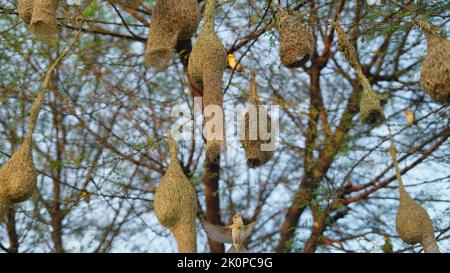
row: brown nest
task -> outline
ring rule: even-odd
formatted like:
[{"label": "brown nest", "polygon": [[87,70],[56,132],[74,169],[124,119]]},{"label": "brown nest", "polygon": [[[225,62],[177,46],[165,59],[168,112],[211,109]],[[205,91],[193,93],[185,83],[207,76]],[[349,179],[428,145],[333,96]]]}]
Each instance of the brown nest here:
[{"label": "brown nest", "polygon": [[402,183],[399,187],[400,195],[400,202],[397,213],[396,220],[396,229],[401,239],[408,244],[415,244],[420,243],[423,247],[425,252],[430,253],[440,252],[437,245],[431,220],[426,210],[406,192]]},{"label": "brown nest", "polygon": [[[189,59],[188,71],[192,78],[195,82],[202,85],[203,91],[203,103],[205,111],[205,122],[211,124],[212,118],[216,121],[216,126],[212,126],[213,130],[207,130],[206,135],[207,142],[206,147],[206,153],[207,157],[213,159],[217,157],[224,146],[224,139],[223,102],[222,79],[223,73],[227,66],[227,53],[222,43],[214,31],[214,20],[215,0],[208,0],[206,4],[203,29],[196,41],[191,52]],[[219,117],[207,117],[206,113],[212,110],[211,106],[216,106],[221,109],[222,121]]]},{"label": "brown nest", "polygon": [[419,26],[426,37],[427,41],[427,53],[423,62],[421,72],[420,83],[423,89],[436,101],[443,104],[447,104],[450,103],[450,42],[440,34],[439,28],[427,22],[422,21],[418,21],[417,24]]},{"label": "brown nest", "polygon": [[400,173],[398,166],[397,153],[395,148],[392,144],[389,150],[394,162],[394,167],[399,185],[400,199],[399,205],[396,217],[396,229],[399,236],[403,241],[409,244],[415,244],[420,243],[423,247],[425,252],[430,253],[436,253],[440,252],[435,238],[432,222],[426,210],[406,192]]},{"label": "brown nest", "polygon": [[18,0],[17,4],[18,8],[18,12],[20,17],[27,25],[30,24],[33,10],[33,0]]},{"label": "brown nest", "polygon": [[29,27],[30,31],[35,34],[37,38],[46,41],[54,41],[54,36],[57,32],[58,28],[57,25],[56,14],[59,4],[60,0],[33,0],[33,6],[31,19]]},{"label": "brown nest", "polygon": [[154,207],[156,215],[160,223],[166,227],[172,232],[176,239],[178,244],[178,249],[180,253],[194,253],[197,251],[196,246],[196,231],[195,220],[197,212],[197,199],[195,190],[186,176],[183,171],[177,156],[176,143],[169,134],[168,138],[169,142],[171,159],[169,166],[156,191],[154,198]]},{"label": "brown nest", "polygon": [[299,67],[309,60],[313,53],[315,44],[314,38],[308,30],[306,24],[302,22],[296,17],[288,14],[288,12],[281,8],[278,8],[277,17],[280,39],[280,53],[281,61],[283,65],[290,68]]},{"label": "brown nest", "polygon": [[3,218],[4,214],[11,205],[25,201],[32,195],[35,190],[37,181],[37,172],[34,163],[32,153],[32,137],[43,101],[46,89],[42,88],[30,111],[30,120],[28,128],[28,132],[23,143],[18,150],[14,152],[12,156],[0,169],[0,219]]},{"label": "brown nest", "polygon": [[27,139],[5,164],[0,169],[0,222],[9,208],[14,204],[22,202],[28,199],[35,191],[37,180],[37,174],[32,156],[32,145],[31,138],[27,137]]},{"label": "brown nest", "polygon": [[174,49],[178,40],[188,40],[194,35],[198,27],[200,15],[200,13],[197,0],[157,0],[156,5],[154,9],[150,26],[150,31],[147,43],[147,47],[145,55],[145,62],[149,65],[157,68],[158,69],[162,69],[166,63],[170,60]]},{"label": "brown nest", "polygon": [[355,71],[359,79],[361,86],[362,86],[360,102],[360,116],[362,123],[372,125],[380,125],[385,119],[384,112],[382,106],[387,102],[387,96],[380,95],[373,90],[366,76],[365,76],[359,63],[355,48],[350,43],[344,31],[340,25],[336,23],[332,24],[336,28],[338,35],[338,49],[343,52],[346,60]]},{"label": "brown nest", "polygon": [[[274,134],[273,129],[271,126],[271,118],[263,107],[260,106],[255,77],[255,72],[252,70],[251,75],[249,97],[251,104],[250,108],[246,111],[241,129],[241,143],[245,151],[248,167],[255,168],[263,165],[269,161],[272,158],[274,149],[268,149],[263,147],[274,145],[270,142],[273,141]],[[269,135],[262,138],[260,128],[266,126],[270,131]],[[266,119],[266,124],[260,124],[262,117]],[[269,148],[274,148],[273,146]]]}]

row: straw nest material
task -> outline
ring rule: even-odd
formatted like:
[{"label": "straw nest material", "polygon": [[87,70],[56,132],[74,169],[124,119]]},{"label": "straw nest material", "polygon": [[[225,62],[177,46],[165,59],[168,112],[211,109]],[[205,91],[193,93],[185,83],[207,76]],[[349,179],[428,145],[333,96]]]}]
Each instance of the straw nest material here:
[{"label": "straw nest material", "polygon": [[400,200],[396,218],[396,229],[399,236],[403,241],[409,244],[415,244],[420,243],[423,247],[425,252],[432,253],[440,252],[435,237],[432,222],[426,210],[406,192],[398,167],[397,154],[395,147],[391,146],[389,151],[394,161],[394,166],[399,184]]},{"label": "straw nest material", "polygon": [[174,235],[177,241],[179,252],[185,252],[196,253],[196,230],[195,221],[197,210],[197,200],[196,193],[190,182],[184,173],[177,157],[176,144],[170,135],[168,138],[169,142],[171,161],[167,170],[159,186],[156,191],[154,199],[154,207],[156,215],[160,223],[169,229]]},{"label": "straw nest material", "polygon": [[56,14],[59,4],[60,0],[33,0],[32,9],[31,19],[29,27],[29,30],[36,35],[37,38],[48,41],[52,41],[54,38],[54,34],[56,34],[58,29],[57,25]]},{"label": "straw nest material", "polygon": [[150,31],[147,43],[147,47],[145,57],[145,62],[149,65],[161,69],[170,60],[174,49],[178,40],[186,40],[191,38],[195,33],[198,27],[200,17],[200,13],[197,0],[157,0],[150,26]]},{"label": "straw nest material", "polygon": [[30,24],[31,19],[32,15],[33,7],[33,0],[18,0],[17,4],[18,8],[18,12],[20,17],[27,25]]},{"label": "straw nest material", "polygon": [[281,61],[283,65],[290,68],[295,67],[299,67],[310,59],[314,51],[314,47],[315,43],[314,38],[307,28],[306,24],[302,22],[296,17],[288,14],[288,12],[281,8],[278,8],[277,17],[280,39],[280,51]]},{"label": "straw nest material", "polygon": [[0,219],[3,218],[4,214],[11,205],[22,202],[29,198],[33,193],[36,187],[37,179],[37,172],[34,163],[32,153],[32,137],[37,121],[46,90],[42,88],[30,111],[30,120],[28,128],[28,132],[23,143],[7,162],[0,168]]},{"label": "straw nest material", "polygon": [[[207,0],[204,16],[204,24],[203,29],[195,43],[189,58],[189,62],[188,69],[189,73],[195,82],[201,84],[203,88],[203,103],[205,110],[208,106],[215,105],[221,108],[223,113],[223,100],[222,81],[223,73],[227,65],[227,57],[226,50],[214,31],[214,20],[215,0]],[[217,157],[224,146],[224,131],[223,122],[221,128],[215,128],[215,132],[211,133],[207,132],[206,137],[207,141],[206,148],[206,156],[213,159]],[[210,122],[211,118],[205,118],[205,122]]]},{"label": "straw nest material", "polygon": [[338,35],[338,49],[344,53],[344,57],[350,65],[355,71],[359,79],[361,86],[362,86],[360,102],[360,116],[362,123],[372,125],[378,125],[382,123],[385,119],[384,112],[382,106],[387,102],[387,96],[380,95],[373,90],[366,76],[365,76],[359,63],[355,48],[350,44],[344,31],[339,24],[336,23],[332,25],[336,28]]},{"label": "straw nest material", "polygon": [[[273,155],[273,143],[270,142],[274,140],[274,134],[273,129],[271,126],[271,118],[263,107],[260,106],[255,77],[255,72],[252,70],[251,75],[249,97],[251,104],[250,108],[246,112],[244,118],[244,122],[241,127],[241,143],[246,153],[247,163],[248,167],[253,168],[261,166],[270,160]],[[271,131],[267,131],[267,137],[261,137],[261,133],[266,130],[261,131],[260,126],[265,126],[260,124],[260,118],[266,118],[266,127]],[[268,147],[262,147],[263,145]]]},{"label": "straw nest material", "polygon": [[428,46],[426,56],[423,62],[422,67],[420,82],[423,89],[436,101],[443,104],[447,104],[450,103],[450,41],[441,36],[439,28],[429,23],[422,21],[418,21],[417,24],[419,26],[426,37]]}]

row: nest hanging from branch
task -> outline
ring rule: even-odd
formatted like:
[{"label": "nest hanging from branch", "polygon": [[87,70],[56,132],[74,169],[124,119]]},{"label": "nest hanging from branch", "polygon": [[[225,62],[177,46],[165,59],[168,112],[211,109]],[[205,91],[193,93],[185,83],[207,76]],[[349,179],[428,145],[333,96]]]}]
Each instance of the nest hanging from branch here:
[{"label": "nest hanging from branch", "polygon": [[440,29],[430,23],[422,21],[417,21],[416,23],[421,29],[427,40],[427,53],[423,62],[421,72],[420,83],[423,89],[436,101],[443,104],[446,104],[450,103],[450,41],[440,35]]},{"label": "nest hanging from branch", "polygon": [[217,124],[212,132],[206,132],[206,154],[209,159],[214,159],[218,156],[225,145],[225,131],[223,118],[223,102],[222,79],[224,71],[227,66],[227,53],[222,43],[214,31],[214,20],[215,0],[207,0],[204,16],[204,24],[203,29],[195,43],[189,58],[188,70],[193,80],[197,83],[202,85],[203,91],[203,103],[204,109],[211,108],[211,106],[216,106],[217,110],[221,109],[222,119],[218,117],[205,117],[205,122],[208,123],[214,118]]},{"label": "nest hanging from branch", "polygon": [[25,201],[32,195],[36,187],[37,179],[37,174],[32,155],[32,142],[31,135],[30,132],[25,141],[6,163],[0,168],[0,204],[0,219],[2,219],[7,210],[11,205]]},{"label": "nest hanging from branch", "polygon": [[[274,130],[271,125],[271,118],[263,107],[260,107],[259,97],[257,91],[255,76],[255,72],[252,70],[251,75],[249,96],[249,100],[252,104],[249,109],[245,112],[243,123],[241,126],[241,143],[245,151],[248,167],[255,168],[263,165],[269,161],[272,157],[274,152],[274,143],[271,142],[274,140]],[[267,120],[265,124],[260,124],[263,119]],[[268,132],[263,138],[261,132]],[[261,130],[261,127],[267,127]]]},{"label": "nest hanging from branch", "polygon": [[334,22],[333,26],[335,27],[338,34],[338,49],[343,52],[346,60],[355,71],[359,79],[362,88],[360,102],[360,116],[362,123],[372,125],[380,125],[385,119],[384,112],[382,106],[387,102],[387,96],[381,95],[375,92],[372,88],[366,76],[365,76],[359,63],[355,48],[350,43],[344,31],[340,25]]},{"label": "nest hanging from branch", "polygon": [[170,134],[168,138],[169,143],[171,160],[168,169],[163,177],[159,186],[156,191],[154,199],[154,209],[159,222],[170,230],[176,238],[179,252],[182,253],[194,253],[197,251],[196,246],[196,231],[195,220],[197,212],[197,200],[196,193],[190,182],[184,173],[177,157],[177,153],[176,144]]},{"label": "nest hanging from branch", "polygon": [[37,173],[33,159],[32,152],[32,137],[43,101],[46,89],[42,89],[35,101],[30,111],[30,121],[27,134],[24,141],[17,151],[13,153],[12,157],[0,168],[0,220],[2,219],[7,210],[11,205],[25,201],[32,195],[35,190],[37,181]]},{"label": "nest hanging from branch", "polygon": [[197,0],[157,0],[150,25],[150,31],[147,43],[147,47],[145,55],[145,62],[149,65],[158,69],[162,69],[166,63],[170,60],[174,49],[178,40],[188,40],[194,35],[198,27],[200,17],[200,13]]},{"label": "nest hanging from branch", "polygon": [[37,172],[34,164],[32,152],[33,138],[33,133],[35,129],[39,115],[50,80],[52,73],[71,49],[76,42],[81,32],[80,30],[69,46],[53,63],[48,70],[39,93],[34,102],[30,110],[30,119],[28,127],[28,131],[24,141],[17,151],[13,153],[12,157],[0,168],[0,222],[11,205],[22,202],[29,198],[33,193],[36,187],[37,177]]},{"label": "nest hanging from branch", "polygon": [[37,38],[42,40],[49,41],[54,40],[54,36],[57,32],[58,29],[56,17],[56,12],[58,8],[60,0],[33,0],[32,8],[31,21],[30,20],[29,30],[36,35]]},{"label": "nest hanging from branch", "polygon": [[18,13],[20,17],[27,25],[30,24],[33,10],[33,0],[18,0],[17,4],[18,8]]},{"label": "nest hanging from branch", "polygon": [[395,147],[392,144],[389,150],[394,162],[394,167],[399,184],[400,200],[396,218],[396,229],[399,236],[403,241],[409,244],[415,244],[420,243],[426,253],[438,253],[440,252],[437,244],[431,220],[426,210],[406,192],[398,167],[397,154]]},{"label": "nest hanging from branch", "polygon": [[289,15],[288,12],[281,8],[278,8],[277,17],[280,39],[280,53],[281,61],[283,65],[290,68],[299,67],[309,60],[312,55],[313,55],[315,43],[314,38],[307,28],[306,24],[294,16]]}]

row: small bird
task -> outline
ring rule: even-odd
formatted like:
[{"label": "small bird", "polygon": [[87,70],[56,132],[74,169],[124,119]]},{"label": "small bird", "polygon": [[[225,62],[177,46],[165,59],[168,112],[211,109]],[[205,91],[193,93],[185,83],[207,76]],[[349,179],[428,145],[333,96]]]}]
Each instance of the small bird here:
[{"label": "small bird", "polygon": [[233,245],[230,248],[226,253],[247,253],[247,251],[242,245],[243,241],[249,236],[255,227],[256,221],[253,222],[245,226],[242,219],[240,213],[236,213],[232,218],[233,223],[229,226],[222,226],[211,224],[204,220],[201,220],[202,225],[207,234],[212,240],[223,243],[228,243]]},{"label": "small bird", "polygon": [[242,65],[238,62],[233,54],[228,54],[227,57],[227,64],[229,69],[235,70],[240,73],[241,72],[243,71]]},{"label": "small bird", "polygon": [[413,124],[415,122],[415,118],[414,114],[410,109],[406,109],[405,111],[404,109],[404,113],[409,124]]}]

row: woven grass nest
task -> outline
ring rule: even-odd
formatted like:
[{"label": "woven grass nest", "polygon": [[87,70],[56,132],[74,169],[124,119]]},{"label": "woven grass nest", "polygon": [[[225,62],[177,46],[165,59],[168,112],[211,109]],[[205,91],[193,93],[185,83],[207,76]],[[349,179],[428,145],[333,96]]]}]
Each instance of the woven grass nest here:
[{"label": "woven grass nest", "polygon": [[308,30],[306,24],[302,22],[296,17],[288,14],[288,12],[281,8],[278,8],[277,17],[280,39],[280,51],[281,63],[285,66],[290,68],[299,67],[309,60],[313,53],[315,44],[314,38]]},{"label": "woven grass nest", "polygon": [[37,38],[46,41],[54,41],[54,34],[56,34],[58,29],[57,25],[56,14],[59,4],[60,0],[18,0],[18,9],[19,15],[22,19],[29,27],[30,32],[34,33]]},{"label": "woven grass nest", "polygon": [[191,38],[197,30],[200,18],[200,13],[197,0],[157,0],[156,5],[154,9],[150,26],[150,31],[147,43],[147,47],[145,55],[145,62],[149,65],[158,69],[162,69],[171,58],[174,49],[178,40],[186,40]]},{"label": "woven grass nest", "polygon": [[372,88],[366,76],[365,76],[359,63],[355,48],[350,43],[343,29],[339,24],[336,23],[332,25],[335,27],[338,34],[338,49],[343,52],[346,60],[355,71],[359,79],[362,89],[361,88],[360,105],[360,117],[362,123],[372,125],[378,125],[385,121],[384,111],[382,106],[387,102],[387,96],[376,93]]},{"label": "woven grass nest", "polygon": [[[204,16],[204,24],[203,29],[196,41],[191,52],[189,59],[188,71],[194,81],[202,86],[203,90],[203,104],[205,108],[212,105],[216,105],[221,108],[223,114],[223,102],[222,79],[224,71],[227,65],[227,55],[226,50],[214,31],[214,20],[215,0],[207,0]],[[215,134],[207,134],[206,153],[207,157],[213,159],[217,157],[225,145],[224,136],[225,128],[216,128]],[[209,122],[212,118],[205,118],[205,122]]]},{"label": "woven grass nest", "polygon": [[[262,145],[269,145],[274,136],[273,128],[271,126],[271,118],[262,106],[261,108],[260,105],[255,78],[255,73],[253,70],[251,73],[249,99],[252,105],[245,114],[243,123],[241,129],[242,136],[241,143],[245,151],[247,162],[247,166],[251,168],[255,168],[263,165],[269,161],[272,158],[274,149],[266,150],[262,149]],[[260,123],[260,117],[266,116],[266,125],[270,133],[270,138],[261,138],[259,129]],[[254,111],[253,119],[249,113],[250,109]],[[251,137],[250,132],[254,132],[257,134]]]},{"label": "woven grass nest", "polygon": [[33,10],[33,0],[18,0],[17,3],[19,17],[24,21],[27,25],[30,24]]},{"label": "woven grass nest", "polygon": [[32,152],[32,145],[33,141],[32,137],[43,101],[46,89],[42,89],[35,101],[30,111],[30,119],[28,127],[28,132],[22,145],[14,152],[12,156],[0,169],[0,220],[1,220],[9,208],[14,204],[22,202],[28,199],[32,195],[35,190],[37,181],[37,173],[33,159]]},{"label": "woven grass nest", "polygon": [[417,24],[421,29],[427,40],[427,53],[423,62],[421,72],[420,83],[423,89],[436,101],[443,104],[447,104],[450,103],[450,41],[441,35],[439,28],[427,22],[422,21],[418,21]]},{"label": "woven grass nest", "polygon": [[431,220],[426,210],[406,192],[403,185],[399,185],[400,197],[400,202],[397,213],[396,220],[396,229],[401,239],[408,244],[415,244],[420,243],[423,247],[425,252],[430,253],[435,253],[439,252],[437,245]]},{"label": "woven grass nest", "polygon": [[420,243],[426,253],[438,253],[440,252],[437,244],[431,220],[426,210],[416,201],[409,195],[405,189],[398,166],[397,156],[397,152],[394,146],[392,146],[388,149],[394,161],[394,167],[396,172],[396,176],[399,184],[400,201],[396,217],[396,229],[399,236],[403,241],[409,244],[415,244]]},{"label": "woven grass nest", "polygon": [[196,231],[195,220],[197,212],[197,199],[195,190],[186,176],[183,171],[177,156],[176,144],[170,134],[168,138],[169,143],[171,160],[168,169],[163,177],[159,186],[156,191],[154,199],[154,207],[156,215],[160,223],[166,227],[172,232],[176,239],[178,244],[178,249],[180,253],[194,253],[197,251],[196,246]]}]

